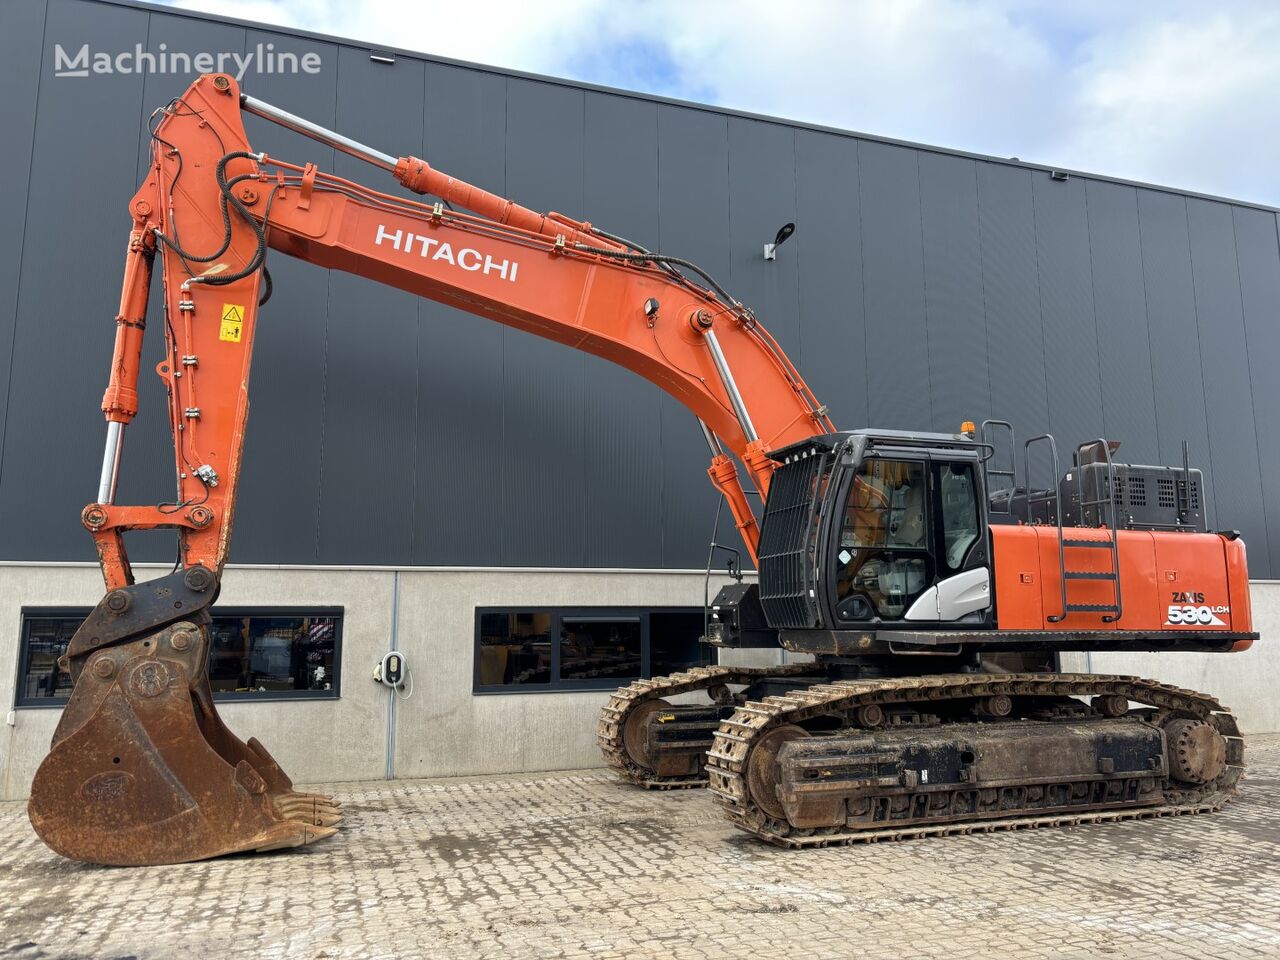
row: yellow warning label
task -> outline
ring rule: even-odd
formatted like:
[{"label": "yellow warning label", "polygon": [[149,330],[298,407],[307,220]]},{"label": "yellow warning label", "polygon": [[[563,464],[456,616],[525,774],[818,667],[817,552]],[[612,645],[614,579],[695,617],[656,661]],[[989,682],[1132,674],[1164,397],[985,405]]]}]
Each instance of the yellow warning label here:
[{"label": "yellow warning label", "polygon": [[221,320],[219,340],[239,343],[241,339],[244,316],[244,305],[224,303]]}]

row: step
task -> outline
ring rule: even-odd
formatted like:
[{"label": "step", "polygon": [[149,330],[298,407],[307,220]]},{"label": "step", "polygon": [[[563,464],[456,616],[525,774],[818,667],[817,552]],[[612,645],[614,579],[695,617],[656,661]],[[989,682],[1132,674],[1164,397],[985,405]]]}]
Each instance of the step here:
[{"label": "step", "polygon": [[1121,612],[1118,606],[1110,604],[1067,604],[1065,609],[1068,613],[1073,612],[1117,613]]},{"label": "step", "polygon": [[1065,571],[1064,575],[1067,580],[1093,580],[1097,581],[1106,580],[1113,581],[1117,579],[1116,574],[1112,572]]},{"label": "step", "polygon": [[1102,540],[1063,539],[1062,543],[1064,547],[1099,548],[1112,549],[1113,545],[1113,541],[1109,539]]}]

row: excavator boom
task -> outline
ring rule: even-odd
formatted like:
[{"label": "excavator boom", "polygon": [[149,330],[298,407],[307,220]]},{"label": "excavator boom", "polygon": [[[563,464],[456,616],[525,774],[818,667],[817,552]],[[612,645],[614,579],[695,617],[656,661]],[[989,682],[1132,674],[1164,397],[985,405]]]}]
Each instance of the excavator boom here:
[{"label": "excavator boom", "polygon": [[[229,550],[249,403],[250,368],[259,307],[270,294],[266,258],[273,249],[318,265],[360,275],[609,359],[657,384],[698,416],[712,454],[709,476],[725,497],[753,560],[759,532],[732,458],[738,458],[763,496],[776,465],[765,453],[835,428],[790,361],[751,312],[687,261],[655,254],[583,222],[526,208],[437,171],[413,156],[397,159],[242,94],[231,76],[203,76],[153,118],[153,161],[129,208],[132,219],[109,383],[103,401],[107,434],[97,497],[81,515],[96,544],[108,593],[69,645],[64,663],[76,684],[32,791],[29,814],[39,834],[56,850],[75,859],[116,864],[166,863],[303,843],[331,834],[341,812],[329,798],[298,793],[261,744],[238,740],[217,717],[206,672],[209,614]],[[114,502],[126,426],[135,415],[152,264],[158,253],[162,263],[165,355],[155,370],[167,389],[178,492],[172,503],[135,507]],[[252,112],[372,163],[433,202],[415,201],[253,151],[244,132],[243,113]],[[173,528],[179,543],[179,566],[167,578],[135,584],[123,539],[127,531]],[[749,406],[738,384],[750,385]]]}]

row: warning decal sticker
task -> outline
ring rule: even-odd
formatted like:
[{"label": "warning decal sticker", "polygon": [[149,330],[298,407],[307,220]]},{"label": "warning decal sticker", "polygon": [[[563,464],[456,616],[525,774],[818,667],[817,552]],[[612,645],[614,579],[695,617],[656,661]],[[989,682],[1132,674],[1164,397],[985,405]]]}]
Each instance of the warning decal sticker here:
[{"label": "warning decal sticker", "polygon": [[222,311],[219,340],[240,343],[244,318],[244,305],[224,303]]}]

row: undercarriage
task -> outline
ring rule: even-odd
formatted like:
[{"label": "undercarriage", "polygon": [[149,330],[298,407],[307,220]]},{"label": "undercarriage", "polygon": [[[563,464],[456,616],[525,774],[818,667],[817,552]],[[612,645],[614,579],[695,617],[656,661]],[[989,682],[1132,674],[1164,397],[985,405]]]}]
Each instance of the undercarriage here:
[{"label": "undercarriage", "polygon": [[[665,678],[638,681],[614,694],[600,722],[599,740],[609,764],[626,779],[649,788],[708,786],[733,824],[767,841],[788,847],[819,846],[931,835],[1211,812],[1231,799],[1243,770],[1243,743],[1234,718],[1211,696],[1132,677],[1053,673],[944,673],[915,676],[837,679],[839,664],[817,662],[769,668],[706,667]],[[705,690],[711,704],[671,703],[670,697]]]}]

